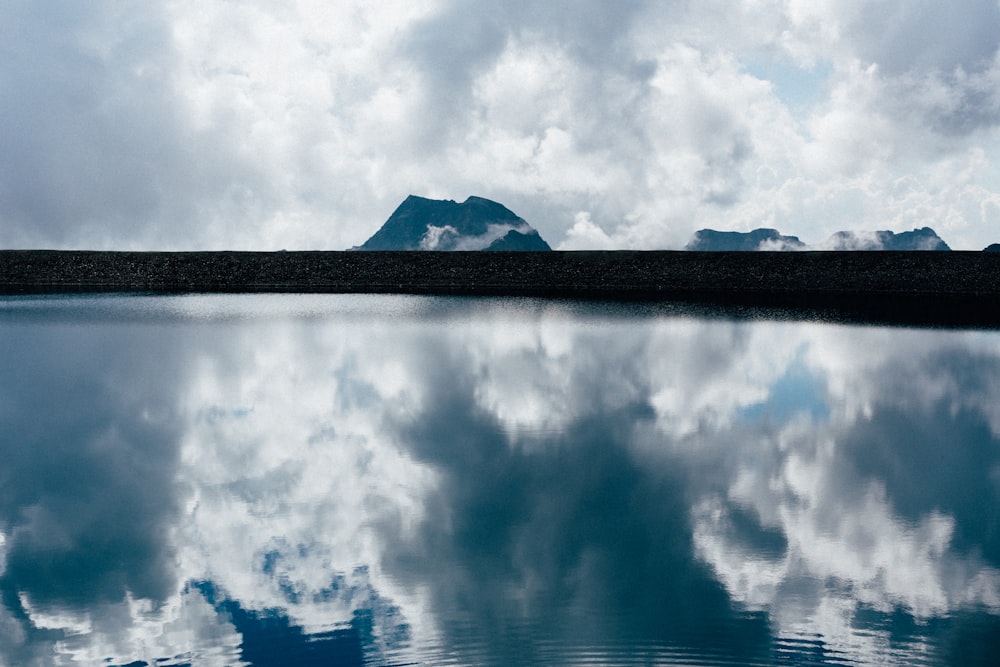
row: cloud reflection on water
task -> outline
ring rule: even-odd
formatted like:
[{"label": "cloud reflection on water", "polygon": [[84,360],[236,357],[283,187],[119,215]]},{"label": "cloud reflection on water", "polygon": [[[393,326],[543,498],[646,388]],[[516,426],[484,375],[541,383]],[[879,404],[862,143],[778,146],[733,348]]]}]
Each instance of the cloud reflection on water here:
[{"label": "cloud reflection on water", "polygon": [[[972,636],[967,648],[989,649],[1000,604],[1000,337],[994,333],[852,328],[813,324],[682,319],[529,301],[375,299],[360,313],[354,300],[315,297],[312,308],[274,314],[261,299],[262,317],[213,317],[182,299],[164,299],[159,320],[126,314],[78,325],[4,315],[0,446],[7,461],[1,499],[4,567],[3,660],[44,665],[52,648],[124,662],[189,652],[197,664],[226,664],[247,626],[234,625],[233,609],[281,614],[303,637],[363,626],[355,635],[368,653],[416,657],[447,648],[492,664],[551,660],[558,647],[645,646],[691,654],[772,659],[782,650],[807,651],[810,660],[908,661],[924,650],[948,656],[950,636]],[[207,602],[204,585],[229,603]]]}]

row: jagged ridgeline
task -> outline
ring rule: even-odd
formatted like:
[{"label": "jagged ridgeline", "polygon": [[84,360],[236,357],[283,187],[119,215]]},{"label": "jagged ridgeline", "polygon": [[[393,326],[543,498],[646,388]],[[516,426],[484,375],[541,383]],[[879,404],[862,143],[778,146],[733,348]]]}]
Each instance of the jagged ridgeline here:
[{"label": "jagged ridgeline", "polygon": [[699,230],[684,249],[694,251],[762,251],[803,250],[836,250],[857,251],[871,250],[942,251],[951,249],[929,226],[900,233],[883,230],[871,232],[845,231],[837,232],[826,241],[813,247],[804,243],[797,237],[781,235],[776,229],[763,228],[745,232],[718,231],[710,229]]},{"label": "jagged ridgeline", "polygon": [[484,198],[473,196],[461,203],[450,200],[435,200],[409,195],[377,232],[356,250],[420,250],[443,251],[476,250],[499,251],[547,251],[552,249],[527,222],[499,203]]}]

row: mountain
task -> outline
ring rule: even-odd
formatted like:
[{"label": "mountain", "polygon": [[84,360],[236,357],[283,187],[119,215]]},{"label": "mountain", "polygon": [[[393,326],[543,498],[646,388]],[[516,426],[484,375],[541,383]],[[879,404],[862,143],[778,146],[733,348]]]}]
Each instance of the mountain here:
[{"label": "mountain", "polygon": [[406,198],[377,232],[356,250],[478,250],[503,251],[552,250],[549,246],[527,222],[499,203],[484,198],[472,196],[460,204],[452,200],[434,200],[411,195]]},{"label": "mountain", "polygon": [[767,250],[796,250],[805,249],[805,245],[796,236],[783,236],[776,229],[760,228],[747,233],[737,232],[723,232],[710,229],[704,229],[697,231],[692,239],[684,249],[693,251],[744,251]]},{"label": "mountain", "polygon": [[860,232],[837,232],[822,244],[810,246],[800,241],[797,237],[781,235],[777,230],[764,228],[746,232],[721,232],[709,229],[698,230],[685,248],[686,250],[705,251],[827,250],[870,250],[945,251],[951,249],[929,226],[897,234],[890,231]]},{"label": "mountain", "polygon": [[540,236],[536,230],[530,229],[526,232],[511,229],[502,237],[492,242],[489,246],[484,249],[487,251],[547,251],[552,249]]},{"label": "mountain", "polygon": [[1000,252],[1000,243],[994,243],[984,248],[985,253],[986,252]]},{"label": "mountain", "polygon": [[839,232],[835,234],[822,245],[819,249],[832,250],[870,250],[945,251],[951,249],[929,226],[907,232],[896,234],[890,231],[860,232]]}]

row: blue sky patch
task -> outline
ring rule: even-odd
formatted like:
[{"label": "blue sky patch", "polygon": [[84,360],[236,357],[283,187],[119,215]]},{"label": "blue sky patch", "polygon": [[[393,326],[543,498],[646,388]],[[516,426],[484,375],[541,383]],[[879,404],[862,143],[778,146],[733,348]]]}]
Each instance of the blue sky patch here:
[{"label": "blue sky patch", "polygon": [[771,83],[775,94],[789,110],[798,115],[807,113],[826,97],[829,78],[833,71],[832,63],[828,61],[821,61],[808,68],[799,67],[789,61],[783,59],[764,63],[749,62],[746,66],[747,72],[758,78]]}]

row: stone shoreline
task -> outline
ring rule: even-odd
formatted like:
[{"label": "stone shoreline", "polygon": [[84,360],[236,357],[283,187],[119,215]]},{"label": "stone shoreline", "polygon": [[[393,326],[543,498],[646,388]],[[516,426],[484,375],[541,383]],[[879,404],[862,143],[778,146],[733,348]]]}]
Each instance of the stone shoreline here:
[{"label": "stone shoreline", "polygon": [[771,315],[855,321],[892,322],[948,326],[1000,326],[1000,253],[970,252],[706,252],[670,251],[483,252],[304,251],[298,252],[143,252],[0,250],[0,295],[97,292],[200,293],[292,292],[299,293],[387,293],[510,296],[667,302],[705,305]]}]

